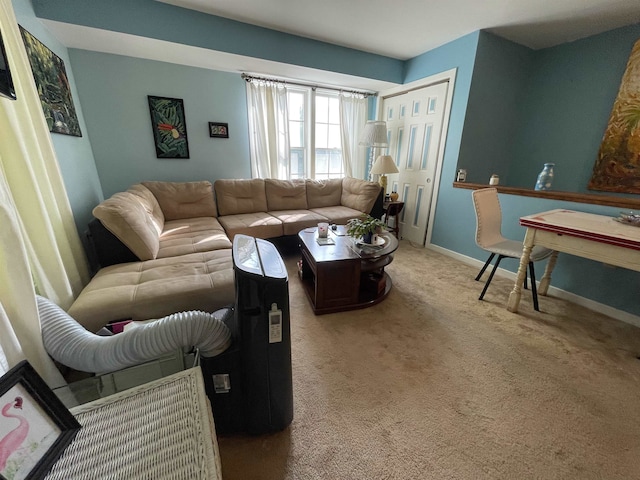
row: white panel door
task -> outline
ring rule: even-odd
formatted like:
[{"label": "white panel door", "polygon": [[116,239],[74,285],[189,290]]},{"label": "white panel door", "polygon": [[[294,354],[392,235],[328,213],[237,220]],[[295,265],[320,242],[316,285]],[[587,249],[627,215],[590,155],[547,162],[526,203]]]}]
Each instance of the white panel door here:
[{"label": "white panel door", "polygon": [[443,82],[384,99],[382,112],[387,123],[389,142],[388,154],[393,156],[400,173],[389,176],[388,185],[399,194],[399,200],[406,204],[399,217],[401,237],[420,245],[425,244],[435,176],[440,145],[447,96],[448,82]]}]

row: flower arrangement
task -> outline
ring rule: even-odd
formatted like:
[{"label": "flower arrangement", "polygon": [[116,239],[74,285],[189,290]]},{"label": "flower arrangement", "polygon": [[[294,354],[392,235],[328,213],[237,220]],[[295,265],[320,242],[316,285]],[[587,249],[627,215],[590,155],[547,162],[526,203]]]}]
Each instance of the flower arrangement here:
[{"label": "flower arrangement", "polygon": [[347,222],[347,235],[358,239],[362,236],[364,243],[371,243],[371,236],[375,233],[381,233],[385,226],[384,222],[367,214],[365,214],[360,217],[352,219]]}]

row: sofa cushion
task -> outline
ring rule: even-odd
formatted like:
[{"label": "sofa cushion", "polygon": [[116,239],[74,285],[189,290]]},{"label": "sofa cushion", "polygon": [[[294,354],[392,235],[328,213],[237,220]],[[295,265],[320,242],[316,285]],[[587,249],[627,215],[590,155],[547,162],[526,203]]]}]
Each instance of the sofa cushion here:
[{"label": "sofa cushion", "polygon": [[141,260],[155,259],[159,248],[159,236],[156,225],[138,196],[128,192],[118,192],[94,208],[92,212],[97,219]]},{"label": "sofa cushion", "polygon": [[347,207],[341,206],[328,206],[330,207],[325,207],[310,209],[314,213],[323,216],[329,219],[329,223],[334,223],[340,225],[345,225],[351,219],[361,217],[364,212]]},{"label": "sofa cushion", "polygon": [[233,305],[235,298],[234,276],[231,249],[213,251],[153,260],[112,265],[101,269],[84,289],[67,312],[89,331],[96,332],[110,321],[126,319],[139,320],[158,318],[181,311],[198,310],[213,312],[226,306]]},{"label": "sofa cushion", "polygon": [[137,196],[147,211],[151,216],[154,224],[159,235],[161,233],[164,226],[165,219],[161,208],[156,198],[150,190],[141,184],[133,184],[127,191]]},{"label": "sofa cushion", "polygon": [[377,183],[347,177],[343,179],[342,186],[341,205],[366,213],[369,213],[373,207],[378,196],[381,190],[381,186]]},{"label": "sofa cushion", "polygon": [[238,180],[225,179],[221,180],[216,180],[214,184],[219,215],[221,216],[252,213],[257,212],[267,212],[268,210],[265,189],[265,184],[263,179],[244,179]]},{"label": "sofa cushion", "polygon": [[209,181],[187,182],[172,182],[146,181],[141,183],[150,190],[156,198],[161,208],[166,220],[175,220],[198,217],[217,217],[217,212],[212,185]]},{"label": "sofa cushion", "polygon": [[200,217],[189,219],[166,221],[164,230],[160,236],[160,245],[156,258],[161,258],[222,249],[231,248],[232,245],[223,228],[217,219],[212,217]]},{"label": "sofa cushion", "polygon": [[319,180],[306,180],[307,204],[309,209],[323,207],[337,206],[341,204],[342,188],[342,178],[337,179]]},{"label": "sofa cushion", "polygon": [[265,190],[267,201],[268,211],[288,210],[299,209],[307,209],[307,198],[305,180],[287,180],[265,179]]},{"label": "sofa cushion", "polygon": [[296,235],[301,230],[308,227],[315,227],[320,222],[328,222],[328,218],[318,213],[307,210],[281,210],[277,211],[267,212],[281,221],[283,226],[283,235]]},{"label": "sofa cushion", "polygon": [[283,235],[283,226],[281,221],[273,216],[265,212],[256,212],[234,215],[222,216],[218,218],[226,233],[232,242],[235,234],[244,234],[259,238],[275,238]]}]

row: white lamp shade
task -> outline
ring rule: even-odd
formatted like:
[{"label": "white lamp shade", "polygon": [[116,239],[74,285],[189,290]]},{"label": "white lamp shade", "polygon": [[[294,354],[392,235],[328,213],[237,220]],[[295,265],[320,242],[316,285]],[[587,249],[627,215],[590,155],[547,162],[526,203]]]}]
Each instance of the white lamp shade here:
[{"label": "white lamp shade", "polygon": [[399,171],[394,161],[390,155],[381,155],[377,157],[377,158],[371,170],[371,174],[380,174],[384,175],[387,174],[398,173]]},{"label": "white lamp shade", "polygon": [[359,140],[359,144],[363,146],[374,147],[388,147],[386,121],[368,121]]}]

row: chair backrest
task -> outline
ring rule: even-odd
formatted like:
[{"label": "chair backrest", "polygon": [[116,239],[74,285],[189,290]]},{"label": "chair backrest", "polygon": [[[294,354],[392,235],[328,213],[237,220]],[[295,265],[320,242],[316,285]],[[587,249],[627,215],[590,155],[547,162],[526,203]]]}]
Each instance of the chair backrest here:
[{"label": "chair backrest", "polygon": [[485,188],[472,191],[472,195],[476,217],[476,236],[475,240],[477,245],[482,248],[495,244],[504,240],[501,231],[502,215],[497,189],[493,188]]},{"label": "chair backrest", "polygon": [[394,203],[390,203],[387,207],[386,213],[387,217],[394,217],[398,215],[402,210],[404,206],[404,202],[392,202]]}]

